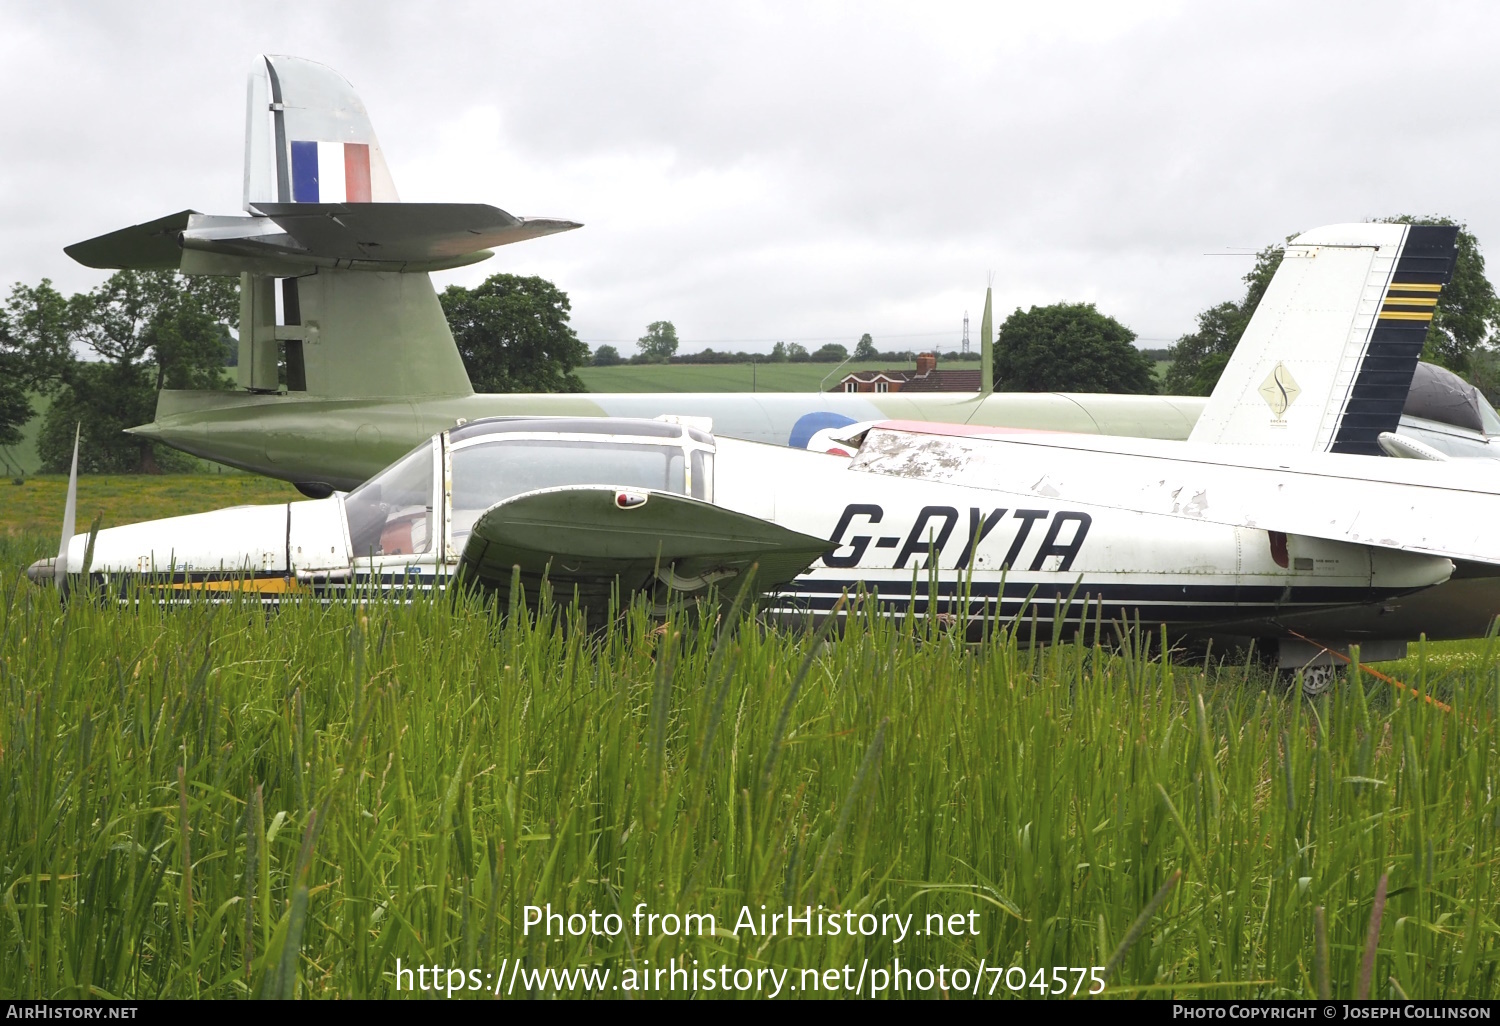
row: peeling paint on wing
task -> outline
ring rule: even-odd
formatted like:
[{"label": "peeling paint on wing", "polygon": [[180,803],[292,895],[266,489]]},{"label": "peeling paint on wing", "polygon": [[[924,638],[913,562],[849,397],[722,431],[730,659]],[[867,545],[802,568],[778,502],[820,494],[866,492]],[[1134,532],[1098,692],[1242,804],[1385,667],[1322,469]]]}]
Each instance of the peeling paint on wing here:
[{"label": "peeling paint on wing", "polygon": [[1206,490],[1195,493],[1192,499],[1184,506],[1182,511],[1185,515],[1196,516],[1202,516],[1208,505]]},{"label": "peeling paint on wing", "polygon": [[1046,474],[1031,485],[1031,491],[1048,498],[1058,498],[1061,494],[1059,490],[1049,483]]}]

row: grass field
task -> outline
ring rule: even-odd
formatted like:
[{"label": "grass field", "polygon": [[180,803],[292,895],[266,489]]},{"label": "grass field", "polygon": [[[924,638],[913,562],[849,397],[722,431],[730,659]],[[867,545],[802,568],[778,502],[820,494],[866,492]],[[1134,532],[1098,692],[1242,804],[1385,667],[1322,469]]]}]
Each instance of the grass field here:
[{"label": "grass field", "polygon": [[[454,598],[350,606],[122,608],[31,587],[16,570],[51,544],[49,536],[0,534],[0,992],[13,997],[393,996],[397,965],[466,969],[487,994],[542,996],[560,988],[544,969],[609,971],[602,997],[674,966],[736,985],[787,970],[781,997],[827,996],[829,985],[874,988],[918,997],[1037,996],[1054,966],[1100,967],[1112,995],[1208,997],[1334,994],[1426,997],[1497,996],[1500,864],[1500,681],[1485,642],[1415,656],[1402,669],[1452,712],[1361,677],[1312,704],[1236,667],[1167,666],[1137,651],[1017,647],[1003,633],[977,647],[860,616],[834,641],[727,620],[724,631],[677,615],[661,628],[638,611],[603,633],[568,628],[561,615],[510,615]],[[914,915],[909,935],[766,936],[735,927],[764,907],[829,914]],[[524,910],[550,904],[552,912],[621,916],[617,935],[539,935]],[[638,932],[632,912],[714,915],[716,931],[688,936],[670,919]]]},{"label": "grass field", "polygon": [[[581,367],[577,372],[589,392],[747,392],[752,390],[752,368],[750,364],[725,365],[624,365],[612,367]],[[756,391],[816,392],[830,387],[851,372],[902,367],[889,361],[851,362],[842,367],[832,364],[761,363],[754,367],[754,385]],[[949,369],[978,369],[977,362],[949,361],[941,365]],[[1158,381],[1164,373],[1168,362],[1159,361],[1155,364]]]},{"label": "grass field", "polygon": [[[577,372],[589,392],[752,392],[752,364],[666,364],[579,368]],[[858,371],[885,369],[911,369],[914,365],[888,361],[853,361],[844,365],[821,363],[762,363],[753,365],[754,390],[766,392],[818,392],[832,387],[846,375]],[[976,369],[978,363],[951,361],[942,365],[950,369]]]},{"label": "grass field", "polygon": [[[304,498],[289,484],[268,478],[232,471],[221,473],[158,475],[83,475],[79,476],[77,519],[78,531],[86,531],[96,514],[102,517],[103,527],[206,511],[234,505],[285,502]],[[43,475],[27,478],[22,485],[0,480],[0,535],[32,534],[47,537],[60,532],[66,499],[67,476]]]}]

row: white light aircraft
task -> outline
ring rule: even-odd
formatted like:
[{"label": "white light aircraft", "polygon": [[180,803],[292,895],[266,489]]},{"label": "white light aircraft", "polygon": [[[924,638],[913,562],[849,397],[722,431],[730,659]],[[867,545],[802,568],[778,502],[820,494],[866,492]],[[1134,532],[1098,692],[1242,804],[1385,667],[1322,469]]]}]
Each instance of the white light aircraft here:
[{"label": "white light aircraft", "polygon": [[1218,646],[1255,640],[1283,667],[1304,669],[1307,680],[1326,684],[1334,652],[1359,644],[1366,659],[1396,658],[1410,639],[1482,635],[1500,608],[1500,541],[1489,526],[1500,505],[1500,471],[1487,461],[1452,461],[1407,439],[1393,439],[1437,296],[1453,271],[1454,228],[1355,223],[1318,229],[1295,239],[1190,439],[1180,442],[887,422],[834,433],[853,458],[721,437],[693,418],[487,418],[442,431],[348,494],[273,506],[243,507],[104,530],[93,541],[65,537],[60,561],[33,565],[34,579],[86,572],[109,586],[138,579],[179,591],[249,589],[274,599],[380,584],[405,589],[466,581],[505,594],[516,566],[530,588],[545,574],[560,595],[602,610],[612,594],[727,591],[753,563],[771,615],[801,619],[828,613],[843,593],[864,589],[892,614],[948,617],[970,635],[1018,615],[1071,632],[1092,622],[1129,622]]}]

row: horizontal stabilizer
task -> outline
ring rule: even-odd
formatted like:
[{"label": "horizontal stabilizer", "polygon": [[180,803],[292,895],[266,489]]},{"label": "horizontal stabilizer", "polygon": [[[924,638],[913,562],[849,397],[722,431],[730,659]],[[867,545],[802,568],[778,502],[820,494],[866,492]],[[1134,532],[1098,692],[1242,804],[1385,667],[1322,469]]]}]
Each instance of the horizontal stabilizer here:
[{"label": "horizontal stabilizer", "polygon": [[1385,455],[1397,458],[1415,459],[1446,463],[1450,458],[1445,454],[1417,439],[1390,432],[1382,432],[1377,439],[1379,446]]},{"label": "horizontal stabilizer", "polygon": [[304,203],[258,203],[253,210],[270,218],[309,254],[341,260],[396,262],[429,262],[466,256],[479,251],[579,228],[578,222],[539,218],[519,218],[491,205],[479,204],[437,203],[388,203],[338,204]]},{"label": "horizontal stabilizer", "polygon": [[1414,459],[1368,459],[1357,455],[1272,452],[1252,447],[1077,436],[959,437],[877,427],[868,432],[851,470],[988,488],[1013,495],[1263,530],[1500,566],[1500,534],[1492,529],[1500,509],[1500,467],[1491,461],[1471,460],[1445,462]]},{"label": "horizontal stabilizer", "polygon": [[665,583],[680,592],[696,592],[718,581],[736,578],[758,563],[754,584],[759,591],[773,590],[791,581],[827,550],[829,542],[696,499],[670,493],[603,486],[552,488],[525,493],[493,506],[480,517],[460,556],[459,579],[496,591],[508,591],[514,567],[520,566],[524,581],[534,582],[544,574],[563,600],[576,588],[584,602],[604,606],[617,582],[621,601],[628,601],[630,593]]},{"label": "horizontal stabilizer", "polygon": [[284,277],[301,276],[319,268],[377,271],[422,272],[466,265],[489,257],[491,248],[578,228],[579,224],[565,220],[520,218],[485,204],[392,203],[344,204],[266,204],[251,216],[223,216],[184,211],[66,247],[65,252],[87,267],[145,270],[180,270],[186,273],[235,274],[243,272]]},{"label": "horizontal stabilizer", "polygon": [[104,269],[177,270],[182,262],[181,234],[193,216],[199,216],[196,211],[185,210],[155,220],[121,229],[111,233],[65,247],[65,253],[84,266]]}]

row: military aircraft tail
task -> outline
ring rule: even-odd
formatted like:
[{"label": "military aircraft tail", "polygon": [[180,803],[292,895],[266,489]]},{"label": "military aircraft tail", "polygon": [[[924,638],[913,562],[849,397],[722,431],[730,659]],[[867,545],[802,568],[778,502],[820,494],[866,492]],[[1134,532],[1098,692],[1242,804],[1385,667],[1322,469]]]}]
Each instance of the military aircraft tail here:
[{"label": "military aircraft tail", "polygon": [[1396,431],[1441,290],[1452,278],[1458,229],[1453,226],[1360,223],[1325,226],[1298,236],[1287,245],[1285,255],[1189,438],[1199,442],[1380,455],[1379,435]]},{"label": "military aircraft tail", "polygon": [[244,209],[251,211],[260,203],[391,203],[400,201],[382,151],[363,103],[343,76],[321,64],[294,57],[265,55],[256,59],[250,71],[248,87],[244,179]]},{"label": "military aircraft tail", "polygon": [[245,215],[207,215],[187,210],[67,247],[65,252],[86,266],[241,276],[239,384],[248,391],[330,398],[457,396],[473,394],[471,385],[427,273],[486,260],[494,247],[580,227],[575,222],[546,218],[522,218],[485,204],[401,203],[374,129],[359,97],[343,77],[324,65],[294,57],[262,56],[253,64],[248,83],[244,181]]}]

